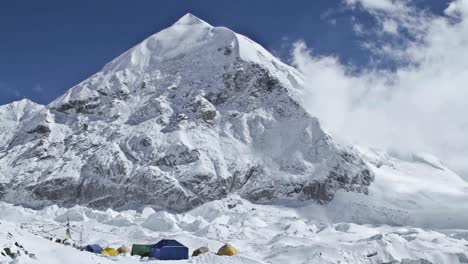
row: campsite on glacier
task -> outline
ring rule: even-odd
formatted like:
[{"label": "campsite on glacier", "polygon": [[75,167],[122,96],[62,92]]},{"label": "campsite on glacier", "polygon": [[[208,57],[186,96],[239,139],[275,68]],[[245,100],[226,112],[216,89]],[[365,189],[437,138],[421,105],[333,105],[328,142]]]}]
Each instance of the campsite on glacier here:
[{"label": "campsite on glacier", "polygon": [[[304,63],[297,59],[289,66],[250,38],[222,26],[214,26],[189,12],[167,27],[148,37],[108,63],[101,69],[46,105],[24,99],[0,106],[0,263],[205,263],[209,264],[312,263],[393,263],[409,264],[468,263],[468,184],[461,171],[433,153],[384,148],[355,142],[336,132],[321,112],[310,105],[311,74],[299,65],[318,63],[322,67],[334,67],[333,62],[316,59]],[[459,16],[460,30],[467,28],[468,0],[455,0],[451,6]],[[358,77],[351,76],[348,81],[362,84]],[[396,5],[405,1],[382,1]]]}]

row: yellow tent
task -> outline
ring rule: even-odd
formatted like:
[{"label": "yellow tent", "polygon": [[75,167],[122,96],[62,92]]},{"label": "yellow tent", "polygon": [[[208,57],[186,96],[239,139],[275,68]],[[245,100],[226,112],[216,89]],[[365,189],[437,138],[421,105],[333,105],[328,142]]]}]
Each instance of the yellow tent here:
[{"label": "yellow tent", "polygon": [[125,254],[130,252],[130,249],[129,248],[125,246],[122,246],[117,249],[117,250],[119,254]]},{"label": "yellow tent", "polygon": [[218,251],[217,255],[226,256],[233,256],[238,254],[239,252],[236,248],[229,244],[225,244],[225,245],[221,247]]},{"label": "yellow tent", "polygon": [[101,254],[104,255],[112,256],[116,256],[119,255],[118,251],[116,249],[112,248],[105,248],[102,252]]}]

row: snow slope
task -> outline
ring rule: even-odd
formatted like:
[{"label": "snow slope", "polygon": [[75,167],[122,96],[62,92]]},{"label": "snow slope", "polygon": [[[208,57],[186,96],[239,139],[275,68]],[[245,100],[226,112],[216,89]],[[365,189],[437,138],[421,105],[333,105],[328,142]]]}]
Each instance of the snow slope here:
[{"label": "snow slope", "polygon": [[365,156],[367,161],[372,164],[372,170],[375,174],[375,179],[369,188],[368,196],[355,193],[338,191],[333,201],[324,206],[313,204],[306,205],[315,218],[325,221],[339,221],[370,224],[408,225],[426,228],[453,228],[468,229],[468,183],[455,173],[432,157],[425,155],[415,155],[405,158],[392,156],[369,150],[360,149],[359,151]]},{"label": "snow slope", "polygon": [[340,189],[355,192],[366,193],[374,175],[357,151],[336,142],[322,130],[317,119],[302,107],[300,99],[302,78],[296,70],[275,58],[258,44],[224,27],[214,27],[188,13],[171,26],[151,36],[109,63],[100,71],[74,87],[25,122],[20,122],[17,130],[5,149],[0,150],[0,199],[37,208],[52,204],[71,206],[78,204],[99,208],[129,209],[147,205],[179,211],[185,211],[209,201],[220,199],[235,192],[252,201],[273,201],[278,199],[309,200],[326,203],[332,200],[335,192]]},{"label": "snow slope", "polygon": [[[97,243],[106,246],[118,247],[124,244],[129,246],[133,243],[154,243],[163,238],[174,238],[189,247],[190,252],[201,246],[208,246],[213,252],[227,242],[236,246],[240,251],[240,255],[235,257],[223,257],[210,254],[192,258],[187,261],[161,262],[162,263],[256,263],[302,263],[306,264],[323,263],[446,263],[455,264],[468,262],[468,232],[461,230],[440,230],[439,232],[406,226],[393,227],[386,225],[362,225],[350,223],[334,223],[317,221],[314,217],[304,217],[305,213],[310,212],[309,207],[290,207],[253,204],[237,196],[231,196],[222,200],[207,203],[184,214],[173,214],[146,208],[141,212],[131,211],[98,211],[78,206],[68,209],[53,206],[37,211],[0,203],[0,208],[3,213],[0,217],[0,246],[11,246],[16,241],[36,255],[36,261],[23,255],[17,263],[140,263],[139,259],[128,256],[120,256],[112,259],[76,250],[71,247],[51,242],[44,238],[64,238],[66,218],[70,219],[73,231],[72,236],[77,244]],[[8,258],[0,256],[0,261],[8,262]],[[13,234],[11,238],[5,236],[9,232]]]}]

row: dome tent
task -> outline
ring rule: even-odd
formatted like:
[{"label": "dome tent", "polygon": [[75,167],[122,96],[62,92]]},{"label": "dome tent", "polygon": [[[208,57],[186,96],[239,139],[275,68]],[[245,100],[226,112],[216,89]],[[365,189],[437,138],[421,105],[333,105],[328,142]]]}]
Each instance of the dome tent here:
[{"label": "dome tent", "polygon": [[193,256],[198,256],[202,254],[207,253],[210,251],[208,247],[201,247],[197,249],[193,252],[192,256],[195,257]]},{"label": "dome tent", "polygon": [[105,248],[102,252],[101,254],[104,255],[112,256],[116,256],[120,254],[119,253],[116,249],[112,248]]},{"label": "dome tent", "polygon": [[100,246],[96,244],[92,244],[94,245],[88,245],[85,247],[85,251],[86,251],[94,253],[99,254],[103,251],[103,248]]},{"label": "dome tent", "polygon": [[150,257],[160,260],[179,260],[188,259],[188,248],[177,241],[175,240],[167,240],[163,239],[156,244],[151,248]]},{"label": "dome tent", "polygon": [[238,254],[239,252],[235,247],[229,244],[225,244],[225,245],[221,247],[218,251],[217,255],[226,256],[233,256]]},{"label": "dome tent", "polygon": [[118,254],[125,254],[130,252],[130,249],[127,247],[123,245],[123,246],[120,247],[116,250],[120,253]]}]

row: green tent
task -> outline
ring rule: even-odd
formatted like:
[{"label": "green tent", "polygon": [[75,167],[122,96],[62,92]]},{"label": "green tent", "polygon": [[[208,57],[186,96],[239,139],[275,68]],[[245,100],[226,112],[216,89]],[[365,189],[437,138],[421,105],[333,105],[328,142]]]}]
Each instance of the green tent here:
[{"label": "green tent", "polygon": [[149,257],[151,249],[154,245],[149,245],[133,244],[132,246],[131,255],[138,255],[142,257]]}]

